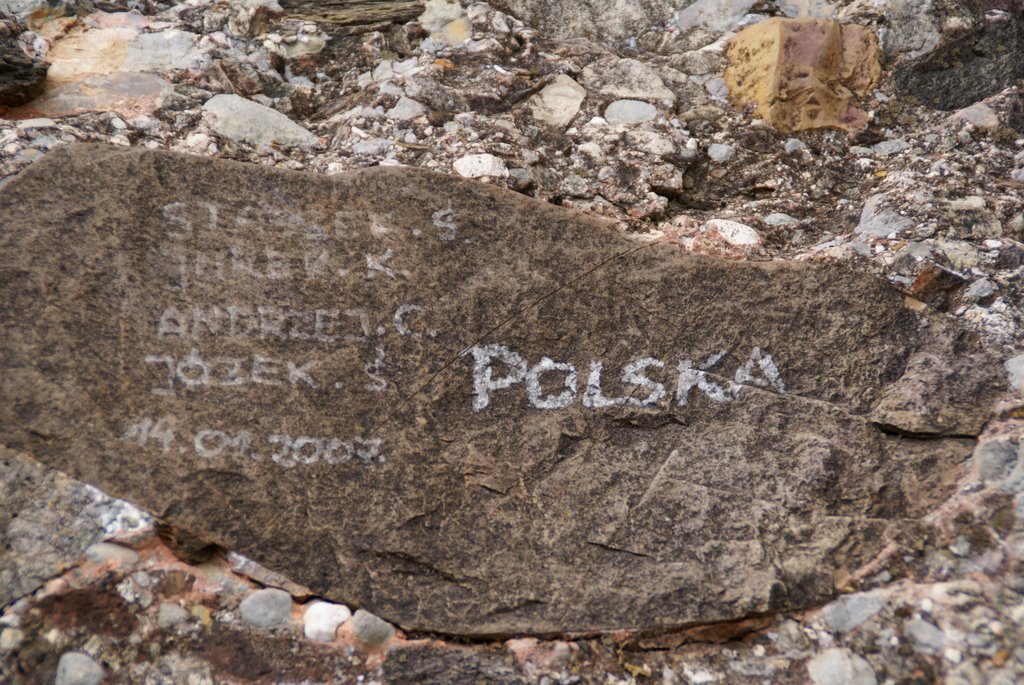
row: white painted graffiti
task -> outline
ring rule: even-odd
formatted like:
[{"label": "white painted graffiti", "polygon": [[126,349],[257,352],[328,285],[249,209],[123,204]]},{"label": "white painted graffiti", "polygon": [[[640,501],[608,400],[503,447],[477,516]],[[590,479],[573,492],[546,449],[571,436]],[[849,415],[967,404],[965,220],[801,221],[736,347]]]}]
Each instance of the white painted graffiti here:
[{"label": "white painted graffiti", "polygon": [[175,416],[164,416],[156,419],[145,417],[130,425],[120,436],[120,440],[145,448],[156,447],[164,454],[192,454],[204,460],[236,457],[258,462],[268,458],[285,469],[316,464],[340,465],[352,462],[367,465],[381,464],[386,462],[382,440],[378,438],[355,437],[348,439],[332,437],[294,436],[282,433],[269,434],[264,437],[250,430],[225,430],[207,427],[191,432],[182,428]]},{"label": "white painted graffiti", "polygon": [[[667,397],[669,392],[667,384],[650,376],[665,377],[666,362],[650,357],[642,357],[623,366],[619,377],[623,386],[635,388],[632,392],[619,396],[607,396],[603,387],[604,361],[591,360],[582,398],[579,393],[577,368],[573,363],[556,361],[546,356],[532,366],[517,352],[499,343],[469,348],[474,360],[472,409],[478,412],[488,408],[494,393],[522,384],[528,401],[533,408],[548,410],[568,407],[580,398],[582,406],[595,409],[618,406],[647,407],[656,405]],[[745,386],[753,386],[781,394],[785,394],[785,384],[771,354],[755,346],[746,362],[737,368],[731,379],[710,371],[726,356],[725,350],[712,355],[696,366],[692,360],[681,360],[674,365],[675,390],[674,399],[679,406],[686,406],[694,389],[714,402],[725,403],[735,400]],[[561,382],[551,394],[543,389],[542,380],[543,376],[560,378]]]},{"label": "white painted graffiti", "polygon": [[143,358],[145,363],[161,369],[164,380],[161,385],[151,388],[151,392],[157,395],[174,396],[179,388],[189,390],[207,387],[233,388],[262,385],[269,386],[304,386],[311,389],[317,389],[319,385],[312,375],[312,371],[320,363],[316,358],[300,361],[284,360],[258,355],[251,357],[203,356],[193,347],[189,354],[180,358],[170,355],[149,355]]},{"label": "white painted graffiti", "polygon": [[[423,334],[414,329],[414,318],[423,308],[418,305],[401,304],[389,318],[384,312],[371,312],[363,308],[333,309],[304,309],[267,305],[241,305],[223,304],[204,306],[169,306],[163,309],[156,324],[157,339],[176,338],[196,340],[209,339],[250,339],[300,341],[330,343],[340,340],[347,342],[368,342],[372,336],[386,334],[389,322],[400,336],[420,338]],[[430,329],[426,334],[432,338],[437,333]]]}]

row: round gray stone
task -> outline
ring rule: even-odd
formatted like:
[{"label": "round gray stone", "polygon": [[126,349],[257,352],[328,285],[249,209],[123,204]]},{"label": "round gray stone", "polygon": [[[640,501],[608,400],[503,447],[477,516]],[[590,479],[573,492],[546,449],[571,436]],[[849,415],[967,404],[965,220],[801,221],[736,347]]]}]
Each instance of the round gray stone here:
[{"label": "round gray stone", "polygon": [[799,220],[792,216],[784,213],[771,213],[764,218],[765,223],[771,226],[794,224],[799,223]]},{"label": "round gray stone", "polygon": [[267,628],[277,626],[287,622],[291,614],[291,596],[286,592],[280,589],[268,588],[254,592],[241,602],[239,607],[242,619],[247,624],[261,628]]},{"label": "round gray stone", "polygon": [[54,681],[55,685],[99,685],[104,675],[102,667],[86,654],[78,652],[67,652],[61,656]]},{"label": "round gray stone", "polygon": [[797,138],[790,138],[785,141],[784,147],[785,153],[791,154],[797,151],[807,149],[807,145],[801,140]]},{"label": "round gray stone", "polygon": [[723,163],[731,160],[734,155],[734,148],[729,145],[716,143],[710,145],[708,149],[708,155],[711,160],[717,163]]},{"label": "round gray stone", "polygon": [[355,612],[351,622],[352,631],[359,640],[365,644],[372,646],[378,646],[386,642],[395,634],[395,628],[389,623],[369,612],[360,609]]},{"label": "round gray stone", "polygon": [[189,615],[186,609],[178,604],[170,602],[165,602],[160,604],[158,610],[157,623],[160,628],[167,629],[179,624],[187,620]]},{"label": "round gray stone", "polygon": [[604,117],[608,123],[615,125],[626,125],[647,122],[657,117],[657,109],[651,104],[637,100],[622,99],[612,102],[605,110]]}]

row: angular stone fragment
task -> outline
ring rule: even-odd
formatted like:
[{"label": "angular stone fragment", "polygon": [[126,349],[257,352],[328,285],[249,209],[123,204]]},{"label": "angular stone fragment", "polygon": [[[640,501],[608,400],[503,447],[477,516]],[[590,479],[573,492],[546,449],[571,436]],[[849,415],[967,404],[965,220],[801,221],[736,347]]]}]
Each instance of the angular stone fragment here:
[{"label": "angular stone fragment", "polygon": [[[0,192],[0,397],[0,442],[142,505],[166,520],[288,575],[325,598],[359,607],[403,628],[479,636],[681,626],[807,606],[832,597],[836,569],[855,569],[952,492],[990,405],[1005,388],[1005,370],[949,319],[905,307],[903,295],[867,276],[825,264],[728,262],[686,254],[671,244],[629,242],[610,224],[476,182],[419,170],[382,168],[328,178],[166,153],[71,145],[32,165]],[[900,400],[913,389],[927,389],[913,402]]]},{"label": "angular stone fragment", "polygon": [[285,145],[307,148],[314,147],[318,142],[316,136],[278,111],[234,94],[220,94],[212,97],[202,107],[209,117],[211,128],[219,134],[229,139],[262,146]]},{"label": "angular stone fragment", "polygon": [[554,128],[564,128],[578,113],[581,105],[586,96],[586,90],[570,77],[560,73],[546,86],[530,99],[529,106],[535,119]]},{"label": "angular stone fragment", "polygon": [[867,114],[857,106],[856,97],[865,95],[880,76],[879,50],[874,32],[856,25],[844,25],[829,19],[788,19],[772,18],[748,27],[729,41],[727,52],[729,64],[724,73],[731,99],[738,106],[754,105],[753,115],[784,132],[823,128],[837,128],[854,132],[867,124]]}]

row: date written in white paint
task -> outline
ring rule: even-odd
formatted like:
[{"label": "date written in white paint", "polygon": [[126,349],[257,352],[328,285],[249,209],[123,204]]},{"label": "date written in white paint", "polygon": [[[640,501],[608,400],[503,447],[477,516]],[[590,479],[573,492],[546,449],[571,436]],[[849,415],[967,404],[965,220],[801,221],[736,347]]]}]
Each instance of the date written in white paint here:
[{"label": "date written in white paint", "polygon": [[355,437],[348,439],[332,437],[297,436],[281,433],[261,434],[248,430],[225,430],[208,427],[193,431],[185,429],[173,415],[158,418],[146,417],[130,425],[120,437],[121,441],[132,443],[142,447],[156,447],[166,454],[193,455],[205,460],[234,457],[259,462],[267,459],[282,467],[311,466],[318,463],[333,465],[360,463],[368,466],[386,462],[382,439]]}]

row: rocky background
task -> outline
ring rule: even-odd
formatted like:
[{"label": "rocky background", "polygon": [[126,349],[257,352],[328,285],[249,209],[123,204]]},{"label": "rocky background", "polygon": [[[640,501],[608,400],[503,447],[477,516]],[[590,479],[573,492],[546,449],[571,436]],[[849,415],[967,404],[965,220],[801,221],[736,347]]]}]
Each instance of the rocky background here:
[{"label": "rocky background", "polygon": [[1015,392],[997,407],[953,498],[925,519],[927,533],[896,542],[871,564],[835,578],[837,600],[815,610],[657,634],[527,636],[497,643],[468,643],[431,635],[407,635],[373,615],[331,603],[230,551],[215,549],[12,451],[0,452],[0,604],[0,681],[76,683],[350,682],[654,683],[1015,683],[1024,681],[1024,403],[1024,279],[1024,5],[1018,0],[640,0],[636,2],[508,0],[491,4],[373,0],[237,0],[210,2],[0,0],[0,177],[10,178],[48,151],[77,140],[171,150],[327,174],[374,165],[416,166],[480,180],[618,221],[626,232],[731,259],[836,261],[887,279],[921,306],[935,308],[974,330],[1002,357]]}]

